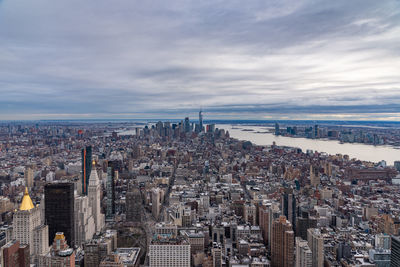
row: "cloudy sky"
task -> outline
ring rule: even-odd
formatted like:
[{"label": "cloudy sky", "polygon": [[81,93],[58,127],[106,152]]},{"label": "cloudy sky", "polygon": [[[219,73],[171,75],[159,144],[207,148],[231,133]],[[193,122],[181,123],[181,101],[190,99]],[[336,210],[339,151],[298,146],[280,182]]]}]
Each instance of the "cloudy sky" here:
[{"label": "cloudy sky", "polygon": [[336,0],[332,1],[300,0],[193,1],[79,0],[38,0],[32,1],[0,0],[0,119],[133,118],[179,118],[195,114],[201,107],[207,119],[352,119],[400,120],[400,0]]}]

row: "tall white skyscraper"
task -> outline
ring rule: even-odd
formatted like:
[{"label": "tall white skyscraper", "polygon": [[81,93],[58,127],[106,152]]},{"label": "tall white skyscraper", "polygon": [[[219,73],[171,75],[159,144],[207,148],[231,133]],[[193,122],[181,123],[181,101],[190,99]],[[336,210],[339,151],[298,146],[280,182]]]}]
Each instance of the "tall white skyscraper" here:
[{"label": "tall white skyscraper", "polygon": [[98,232],[102,230],[104,226],[104,223],[105,219],[104,214],[101,213],[100,202],[101,202],[100,195],[101,186],[99,180],[97,172],[95,166],[95,162],[93,161],[91,173],[89,179],[88,193],[89,201],[89,206],[91,207],[95,225],[96,232]]},{"label": "tall white skyscraper", "polygon": [[43,225],[41,218],[41,210],[39,206],[35,206],[32,201],[30,197],[28,192],[28,188],[26,187],[24,195],[21,204],[19,208],[14,214],[13,221],[13,231],[14,239],[18,240],[21,244],[25,244],[29,245],[30,249],[30,254],[33,255],[36,253],[45,253],[48,249],[47,239],[48,235],[48,227]]},{"label": "tall white skyscraper", "polygon": [[80,245],[88,240],[92,239],[92,238],[96,231],[96,227],[92,213],[92,209],[89,205],[89,201],[88,196],[81,196],[75,195],[75,207],[74,211],[75,215],[75,240],[77,245]]}]

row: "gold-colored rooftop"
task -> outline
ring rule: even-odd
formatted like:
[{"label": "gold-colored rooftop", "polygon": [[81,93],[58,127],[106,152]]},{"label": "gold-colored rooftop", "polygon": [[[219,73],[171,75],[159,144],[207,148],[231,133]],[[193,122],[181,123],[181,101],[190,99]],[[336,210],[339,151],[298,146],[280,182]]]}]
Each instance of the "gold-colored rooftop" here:
[{"label": "gold-colored rooftop", "polygon": [[33,203],[29,195],[28,189],[26,186],[25,191],[19,210],[23,211],[27,211],[33,209],[34,207]]}]

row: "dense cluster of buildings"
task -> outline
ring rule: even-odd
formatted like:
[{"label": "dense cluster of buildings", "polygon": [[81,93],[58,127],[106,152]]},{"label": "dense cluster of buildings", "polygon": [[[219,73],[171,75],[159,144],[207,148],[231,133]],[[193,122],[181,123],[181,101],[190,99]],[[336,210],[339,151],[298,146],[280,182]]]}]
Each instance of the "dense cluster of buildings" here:
[{"label": "dense cluster of buildings", "polygon": [[275,122],[274,135],[281,135],[291,137],[302,137],[314,139],[327,139],[338,140],[344,143],[360,143],[376,145],[390,145],[398,147],[400,146],[400,137],[398,134],[398,129],[395,127],[360,127],[356,125],[326,125],[322,126],[317,124],[311,126],[305,125],[281,125]]},{"label": "dense cluster of buildings", "polygon": [[0,241],[0,258],[1,266],[109,266],[144,266],[293,267],[347,266],[360,267],[400,266],[400,187],[391,181],[399,175],[397,168],[351,159],[345,155],[334,155],[273,145],[259,146],[232,138],[226,130],[203,124],[202,112],[194,124],[187,118],[178,123],[162,122],[143,125],[120,123],[9,124],[0,127],[0,208],[1,214]]}]

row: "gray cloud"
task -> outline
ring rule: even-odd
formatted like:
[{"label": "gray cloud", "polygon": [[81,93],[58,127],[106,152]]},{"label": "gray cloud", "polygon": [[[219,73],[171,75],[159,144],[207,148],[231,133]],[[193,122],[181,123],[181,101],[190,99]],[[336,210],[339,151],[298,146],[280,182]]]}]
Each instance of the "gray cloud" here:
[{"label": "gray cloud", "polygon": [[28,118],[103,117],[147,116],[157,117],[179,116],[179,112],[193,112],[202,107],[210,118],[231,117],[256,119],[271,116],[295,118],[299,112],[306,116],[330,114],[361,114],[400,120],[399,100],[400,96],[400,16],[399,1],[356,0],[352,1],[278,0],[260,1],[130,1],[126,0],[68,1],[37,0],[33,2],[21,1],[0,1],[0,119]]}]

